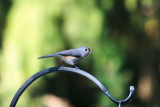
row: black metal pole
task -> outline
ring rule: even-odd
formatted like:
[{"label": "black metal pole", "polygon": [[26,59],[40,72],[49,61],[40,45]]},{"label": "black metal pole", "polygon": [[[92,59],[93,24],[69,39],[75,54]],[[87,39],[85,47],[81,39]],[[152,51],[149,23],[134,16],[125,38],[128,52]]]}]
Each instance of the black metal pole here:
[{"label": "black metal pole", "polygon": [[101,82],[98,81],[95,77],[88,73],[79,69],[77,69],[69,67],[50,67],[52,68],[48,68],[38,72],[29,78],[19,89],[13,98],[10,104],[10,107],[15,107],[18,100],[27,87],[33,82],[40,77],[49,73],[56,72],[63,72],[61,71],[67,72],[71,72],[79,74],[89,79],[95,83],[103,92],[105,94],[115,103],[118,105],[123,105],[128,103],[131,99],[133,95],[134,91],[134,86],[130,86],[130,92],[128,96],[125,100],[119,100],[121,101],[116,100],[112,97],[108,91]]}]

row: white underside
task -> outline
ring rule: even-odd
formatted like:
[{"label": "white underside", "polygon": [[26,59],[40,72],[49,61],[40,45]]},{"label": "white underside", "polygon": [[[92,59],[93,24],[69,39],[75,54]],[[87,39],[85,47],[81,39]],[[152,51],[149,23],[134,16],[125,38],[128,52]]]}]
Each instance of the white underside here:
[{"label": "white underside", "polygon": [[67,58],[63,57],[62,56],[62,61],[63,61],[68,64],[73,65],[79,62],[82,58],[70,57]]}]

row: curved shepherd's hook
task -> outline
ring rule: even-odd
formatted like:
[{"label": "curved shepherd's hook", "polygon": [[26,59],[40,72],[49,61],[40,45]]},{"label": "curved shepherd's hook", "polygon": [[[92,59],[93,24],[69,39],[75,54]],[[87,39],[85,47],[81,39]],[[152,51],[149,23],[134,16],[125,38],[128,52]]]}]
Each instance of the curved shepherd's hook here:
[{"label": "curved shepherd's hook", "polygon": [[69,67],[50,67],[52,68],[48,68],[38,72],[29,78],[19,89],[13,98],[10,104],[10,107],[15,107],[16,104],[21,95],[30,84],[40,77],[46,74],[54,72],[60,72],[64,71],[67,72],[71,72],[79,74],[86,77],[95,83],[103,92],[105,94],[115,103],[120,106],[121,105],[127,104],[131,99],[132,96],[134,92],[134,86],[130,86],[130,92],[128,97],[124,100],[119,100],[121,101],[116,100],[112,97],[108,91],[104,86],[104,85],[99,82],[95,77],[88,73],[79,69],[77,69]]}]

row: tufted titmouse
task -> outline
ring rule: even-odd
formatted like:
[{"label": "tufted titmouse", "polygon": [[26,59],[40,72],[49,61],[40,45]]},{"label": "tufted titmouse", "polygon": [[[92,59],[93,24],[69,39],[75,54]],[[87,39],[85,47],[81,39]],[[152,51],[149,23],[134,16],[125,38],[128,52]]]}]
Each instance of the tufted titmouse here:
[{"label": "tufted titmouse", "polygon": [[80,61],[80,60],[84,58],[89,54],[91,54],[92,51],[88,48],[86,47],[79,47],[81,48],[74,49],[64,50],[53,54],[40,57],[38,59],[50,57],[56,57],[60,59],[64,62],[71,65],[77,67],[75,68],[79,68],[74,65]]}]

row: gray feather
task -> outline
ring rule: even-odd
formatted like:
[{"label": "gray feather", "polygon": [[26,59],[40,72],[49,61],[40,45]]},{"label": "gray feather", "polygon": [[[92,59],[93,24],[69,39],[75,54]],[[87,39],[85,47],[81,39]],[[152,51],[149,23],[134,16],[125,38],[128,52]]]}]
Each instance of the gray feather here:
[{"label": "gray feather", "polygon": [[78,50],[74,49],[69,49],[71,50],[66,50],[58,52],[54,54],[43,56],[39,57],[38,59],[52,57],[59,57],[59,58],[63,56],[73,56],[78,58],[81,57],[81,54]]},{"label": "gray feather", "polygon": [[63,56],[68,56],[81,57],[81,54],[78,50],[74,49],[69,49],[71,50],[66,50],[56,53]]},{"label": "gray feather", "polygon": [[42,56],[38,58],[38,59],[51,57],[55,57],[56,55],[57,54],[52,54],[50,55]]}]

